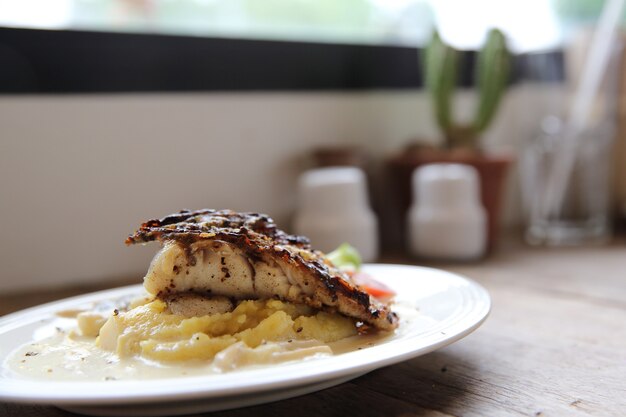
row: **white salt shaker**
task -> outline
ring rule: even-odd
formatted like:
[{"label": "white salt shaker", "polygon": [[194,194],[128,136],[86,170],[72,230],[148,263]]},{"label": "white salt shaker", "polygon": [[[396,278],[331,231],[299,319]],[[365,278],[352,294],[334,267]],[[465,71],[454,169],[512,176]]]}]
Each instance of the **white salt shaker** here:
[{"label": "white salt shaker", "polygon": [[378,228],[376,216],[369,206],[366,177],[361,169],[353,167],[331,167],[309,170],[301,175],[298,186],[298,210],[294,219],[295,233],[309,237],[313,247],[327,253],[335,249],[341,244],[347,242],[358,250],[364,262],[374,261],[378,255]]},{"label": "white salt shaker", "polygon": [[479,258],[485,253],[487,232],[487,218],[485,210],[480,201],[480,184],[476,170],[471,166],[460,164],[429,164],[414,170],[412,178],[414,202],[408,214],[410,252],[415,256],[450,260],[471,260]]}]

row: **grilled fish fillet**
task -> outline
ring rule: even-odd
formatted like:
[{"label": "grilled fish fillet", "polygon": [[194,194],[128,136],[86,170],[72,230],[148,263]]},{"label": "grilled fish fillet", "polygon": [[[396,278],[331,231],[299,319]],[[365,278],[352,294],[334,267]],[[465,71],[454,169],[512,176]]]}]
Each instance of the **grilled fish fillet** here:
[{"label": "grilled fish fillet", "polygon": [[390,330],[398,326],[398,316],[390,310],[389,306],[378,301],[357,287],[346,274],[337,269],[322,253],[311,248],[307,238],[290,235],[278,229],[272,219],[265,215],[256,213],[239,213],[228,210],[207,210],[193,211],[185,210],[158,220],[150,220],[142,224],[138,230],[126,240],[127,245],[157,240],[165,244],[163,249],[155,256],[144,279],[144,286],[149,293],[166,300],[174,295],[189,292],[199,294],[237,299],[258,299],[277,298],[295,303],[302,303],[315,308],[338,312],[379,329]]}]

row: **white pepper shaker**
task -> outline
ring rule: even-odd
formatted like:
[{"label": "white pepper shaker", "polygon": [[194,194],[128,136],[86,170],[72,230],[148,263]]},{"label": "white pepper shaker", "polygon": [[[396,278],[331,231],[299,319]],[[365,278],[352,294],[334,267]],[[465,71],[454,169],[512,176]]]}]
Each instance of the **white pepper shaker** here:
[{"label": "white pepper shaker", "polygon": [[409,242],[411,253],[419,257],[452,260],[471,260],[479,258],[485,254],[487,231],[487,216],[480,200],[480,182],[476,171],[472,166],[461,164],[429,164],[416,169],[412,176],[412,183],[414,202],[408,213],[409,235]]},{"label": "white pepper shaker", "polygon": [[378,255],[378,228],[376,216],[369,206],[366,177],[361,169],[353,167],[330,167],[310,170],[301,175],[298,186],[298,210],[294,219],[294,228],[296,233],[308,237],[315,248],[327,253],[335,249],[342,243],[348,243],[356,248],[359,252],[363,261],[368,262],[375,260]]}]

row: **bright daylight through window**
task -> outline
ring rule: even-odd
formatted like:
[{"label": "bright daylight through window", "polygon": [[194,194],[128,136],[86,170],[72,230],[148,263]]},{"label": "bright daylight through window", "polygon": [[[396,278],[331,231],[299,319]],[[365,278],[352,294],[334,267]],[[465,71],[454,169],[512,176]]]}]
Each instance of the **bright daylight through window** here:
[{"label": "bright daylight through window", "polygon": [[572,2],[536,0],[477,0],[473,1],[449,0],[227,0],[0,0],[0,26],[53,29],[77,29],[107,31],[178,34],[215,37],[310,41],[418,46],[425,44],[436,25],[444,38],[461,49],[471,49],[480,46],[488,29],[495,26],[507,33],[513,51],[522,52],[552,49],[560,45],[567,28],[568,20],[594,17],[597,13],[594,3],[586,0]]}]

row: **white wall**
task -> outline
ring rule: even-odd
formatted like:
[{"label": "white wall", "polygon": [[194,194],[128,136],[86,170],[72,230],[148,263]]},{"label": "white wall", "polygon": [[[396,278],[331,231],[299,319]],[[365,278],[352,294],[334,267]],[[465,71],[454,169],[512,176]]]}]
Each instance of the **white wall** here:
[{"label": "white wall", "polygon": [[[206,207],[268,212],[286,229],[294,206],[294,188],[297,175],[303,168],[303,156],[314,146],[335,143],[361,144],[380,160],[413,138],[437,139],[437,130],[432,123],[427,96],[419,91],[404,92],[256,94],[182,94],[33,96],[0,96],[0,259],[0,290],[12,290],[79,281],[98,281],[136,275],[139,281],[157,246],[125,248],[122,240],[144,220],[164,215],[182,208],[196,209]],[[516,87],[507,97],[498,121],[484,140],[492,147],[516,146],[529,134],[542,110],[543,97],[549,94],[545,87]],[[506,221],[512,223],[519,219],[514,198],[509,197]],[[468,97],[461,97],[462,107],[467,106]]]}]

